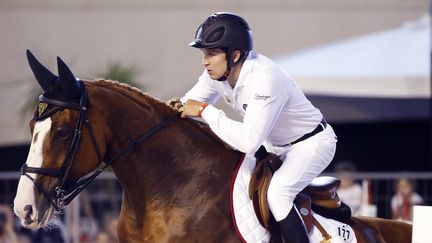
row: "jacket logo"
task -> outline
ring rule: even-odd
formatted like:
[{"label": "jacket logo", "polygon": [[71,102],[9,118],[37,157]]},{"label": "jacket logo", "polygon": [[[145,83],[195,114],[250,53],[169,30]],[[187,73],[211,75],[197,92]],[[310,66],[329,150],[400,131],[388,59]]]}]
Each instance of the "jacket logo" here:
[{"label": "jacket logo", "polygon": [[255,94],[254,97],[254,99],[259,100],[264,100],[265,101],[271,97],[266,95]]},{"label": "jacket logo", "polygon": [[227,95],[223,95],[223,97],[226,103],[230,104],[231,102],[231,100],[229,96]]}]

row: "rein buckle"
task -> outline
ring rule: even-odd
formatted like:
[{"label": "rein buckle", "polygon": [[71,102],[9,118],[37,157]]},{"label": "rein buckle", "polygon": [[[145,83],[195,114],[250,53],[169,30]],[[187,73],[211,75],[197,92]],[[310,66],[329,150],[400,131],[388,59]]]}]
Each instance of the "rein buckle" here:
[{"label": "rein buckle", "polygon": [[58,185],[55,189],[56,195],[56,205],[60,210],[64,210],[66,205],[65,204],[65,190],[61,189]]}]

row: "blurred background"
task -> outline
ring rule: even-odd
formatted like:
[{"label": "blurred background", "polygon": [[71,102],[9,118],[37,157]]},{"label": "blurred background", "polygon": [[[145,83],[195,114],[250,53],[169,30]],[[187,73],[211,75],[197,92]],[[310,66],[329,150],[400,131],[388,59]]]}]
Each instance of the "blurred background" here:
[{"label": "blurred background", "polygon": [[[200,52],[187,46],[192,39],[198,26],[209,15],[218,11],[230,11],[243,16],[249,23],[253,32],[255,50],[275,60],[291,75],[309,98],[324,114],[335,130],[339,138],[336,156],[325,173],[345,179],[343,186],[348,199],[357,198],[351,208],[358,208],[358,214],[410,220],[409,209],[413,204],[432,205],[432,183],[431,62],[430,3],[426,0],[327,0],[323,1],[303,0],[215,0],[123,0],[74,0],[1,0],[0,7],[0,201],[7,207],[11,206],[19,176],[19,168],[25,161],[29,147],[30,135],[28,125],[41,90],[36,83],[25,58],[25,50],[29,49],[48,67],[56,73],[55,57],[60,56],[80,79],[108,78],[130,83],[162,100],[182,95],[195,83],[202,72]],[[49,239],[60,239],[73,242],[92,242],[107,236],[115,243],[115,238],[110,231],[118,213],[121,189],[110,172],[104,174],[69,207],[70,213],[64,214],[58,236],[36,235],[14,226],[19,235],[33,242],[45,242]],[[88,227],[77,227],[77,223],[88,224]]]}]

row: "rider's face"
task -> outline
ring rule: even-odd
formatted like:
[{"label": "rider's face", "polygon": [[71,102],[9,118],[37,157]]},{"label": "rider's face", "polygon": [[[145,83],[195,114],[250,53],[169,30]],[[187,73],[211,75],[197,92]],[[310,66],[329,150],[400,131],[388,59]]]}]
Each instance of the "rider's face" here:
[{"label": "rider's face", "polygon": [[200,49],[203,53],[202,63],[210,77],[214,80],[216,80],[222,77],[225,73],[227,69],[227,63],[226,56],[225,52],[221,49]]}]

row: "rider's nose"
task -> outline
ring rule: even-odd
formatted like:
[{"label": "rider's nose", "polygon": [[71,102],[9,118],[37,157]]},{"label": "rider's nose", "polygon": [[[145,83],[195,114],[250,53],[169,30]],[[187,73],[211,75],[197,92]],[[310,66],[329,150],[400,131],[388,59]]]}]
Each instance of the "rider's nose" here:
[{"label": "rider's nose", "polygon": [[208,58],[204,57],[202,59],[202,65],[206,67],[207,66],[209,65],[209,61]]},{"label": "rider's nose", "polygon": [[31,217],[33,213],[33,207],[31,205],[27,205],[24,207],[25,217],[25,221],[27,225],[31,224],[33,220],[32,221]]}]

